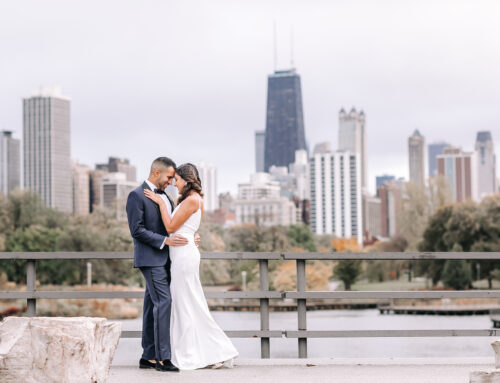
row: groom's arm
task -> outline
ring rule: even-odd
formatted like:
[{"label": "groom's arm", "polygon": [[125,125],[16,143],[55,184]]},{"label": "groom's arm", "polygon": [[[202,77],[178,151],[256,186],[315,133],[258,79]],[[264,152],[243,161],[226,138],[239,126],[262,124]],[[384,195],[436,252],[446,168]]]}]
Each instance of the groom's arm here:
[{"label": "groom's arm", "polygon": [[161,250],[164,246],[169,244],[165,236],[151,231],[145,228],[144,221],[144,207],[142,202],[135,192],[131,192],[128,197],[126,207],[129,226],[132,237],[141,242],[149,245],[150,246]]}]

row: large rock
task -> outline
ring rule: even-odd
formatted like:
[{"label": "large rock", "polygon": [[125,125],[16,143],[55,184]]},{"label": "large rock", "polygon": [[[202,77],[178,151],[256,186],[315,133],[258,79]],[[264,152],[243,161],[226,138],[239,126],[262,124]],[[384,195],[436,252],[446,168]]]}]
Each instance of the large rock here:
[{"label": "large rock", "polygon": [[500,383],[500,341],[498,340],[492,343],[491,345],[495,353],[495,369],[491,369],[486,371],[474,371],[470,373],[470,377],[469,382],[472,383]]},{"label": "large rock", "polygon": [[499,340],[495,340],[491,345],[495,353],[495,368],[498,369],[500,368],[500,342]]},{"label": "large rock", "polygon": [[477,371],[471,372],[469,382],[472,383],[500,383],[500,370],[498,370],[492,369],[494,370],[482,371]]},{"label": "large rock", "polygon": [[62,318],[37,317],[33,318],[19,317],[7,317],[0,324],[0,382],[5,383],[35,382],[40,383],[105,383],[121,332],[121,324],[108,321],[104,318],[88,318],[84,317]]}]

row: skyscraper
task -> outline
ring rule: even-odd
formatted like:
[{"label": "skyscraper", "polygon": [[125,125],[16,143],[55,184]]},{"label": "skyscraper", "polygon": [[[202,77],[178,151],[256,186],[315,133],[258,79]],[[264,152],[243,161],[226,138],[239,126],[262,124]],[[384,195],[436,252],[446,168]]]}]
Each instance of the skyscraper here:
[{"label": "skyscraper", "polygon": [[215,166],[210,163],[200,162],[197,166],[199,173],[202,185],[204,195],[203,199],[204,205],[204,210],[208,212],[214,211],[219,208],[217,189],[217,170]]},{"label": "skyscraper", "polygon": [[312,231],[317,234],[334,234],[338,237],[349,239],[355,237],[360,245],[363,240],[363,225],[361,187],[361,170],[359,154],[346,151],[339,151],[332,153],[317,153],[310,160],[310,186],[311,200],[310,223]]},{"label": "skyscraper", "polygon": [[384,174],[386,175],[377,176],[376,179],[376,187],[377,191],[384,183],[395,180],[395,177],[396,176]]},{"label": "skyscraper", "polygon": [[478,195],[480,199],[487,195],[493,194],[497,192],[496,161],[496,157],[491,132],[487,131],[481,131],[477,133],[475,149],[477,157],[478,173]]},{"label": "skyscraper", "polygon": [[12,138],[12,132],[8,131],[0,131],[0,193],[7,195],[13,190],[20,187],[20,140]]},{"label": "skyscraper", "polygon": [[72,161],[72,173],[73,195],[73,214],[78,215],[88,215],[90,212],[90,168],[84,165],[79,164],[77,161]]},{"label": "skyscraper", "polygon": [[287,166],[295,161],[295,151],[299,149],[306,149],[300,77],[293,68],[292,70],[277,71],[273,74],[268,76],[267,110],[265,140],[264,169],[267,172],[271,166]]},{"label": "skyscraper", "polygon": [[400,218],[403,207],[403,189],[401,183],[393,180],[385,183],[377,190],[377,194],[381,201],[380,224],[380,236],[390,238],[400,233]]},{"label": "skyscraper", "polygon": [[366,119],[363,111],[357,112],[354,106],[349,113],[346,113],[344,109],[342,108],[339,113],[338,150],[344,151],[348,151],[352,153],[358,153],[360,158],[361,169],[361,185],[362,189],[367,188],[367,174],[366,151],[366,136],[365,125]]},{"label": "skyscraper", "polygon": [[60,87],[42,88],[31,97],[23,99],[23,136],[24,158],[24,186],[38,193],[47,206],[66,212],[72,212],[73,208],[72,198],[71,165],[70,130],[70,99],[61,95]]},{"label": "skyscraper", "polygon": [[256,131],[255,134],[255,154],[256,168],[256,172],[264,172],[265,144],[265,131]]},{"label": "skyscraper", "polygon": [[112,211],[116,214],[116,218],[120,220],[126,219],[126,211],[125,209],[127,196],[131,191],[137,187],[137,183],[132,181],[128,181],[126,173],[116,172],[109,173],[102,179],[101,186],[101,207]]},{"label": "skyscraper", "polygon": [[437,175],[438,174],[437,165],[437,156],[443,154],[444,149],[448,146],[450,145],[445,142],[437,142],[428,145],[428,161],[429,177],[433,177]]},{"label": "skyscraper", "polygon": [[136,167],[133,165],[131,165],[129,159],[124,158],[112,157],[108,157],[108,163],[97,164],[96,167],[97,170],[102,170],[106,171],[110,173],[114,173],[118,172],[126,174],[127,181],[133,182],[137,182],[136,171]]},{"label": "skyscraper", "polygon": [[425,186],[425,160],[424,156],[425,140],[423,136],[420,133],[418,129],[416,129],[413,134],[408,140],[409,160],[409,176],[410,181],[417,184],[421,186]]},{"label": "skyscraper", "polygon": [[463,152],[460,148],[448,147],[444,150],[443,155],[438,155],[438,174],[444,176],[448,179],[452,194],[453,202],[461,202],[468,199],[478,201],[477,162],[476,152]]},{"label": "skyscraper", "polygon": [[103,179],[110,173],[105,169],[97,167],[101,165],[96,165],[96,169],[91,171],[90,170],[89,178],[90,176],[89,183],[90,183],[89,188],[90,195],[89,196],[90,212],[94,212],[97,208],[102,206],[102,194],[101,196],[102,190],[102,185]]},{"label": "skyscraper", "polygon": [[279,225],[288,226],[297,222],[297,214],[296,207],[293,201],[285,197],[280,196],[280,186],[278,181],[273,181],[270,174],[266,173],[255,173],[250,176],[250,182],[246,183],[242,183],[238,185],[238,197],[233,203],[235,210],[235,220],[237,224],[251,223],[263,226],[272,226]]}]

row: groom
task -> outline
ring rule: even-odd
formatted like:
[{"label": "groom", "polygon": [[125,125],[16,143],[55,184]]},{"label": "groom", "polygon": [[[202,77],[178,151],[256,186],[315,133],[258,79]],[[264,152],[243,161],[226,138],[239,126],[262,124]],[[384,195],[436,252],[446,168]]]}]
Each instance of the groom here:
[{"label": "groom", "polygon": [[158,205],[144,196],[144,189],[149,189],[159,194],[165,201],[170,215],[173,210],[173,203],[163,190],[174,181],[176,165],[172,160],[166,157],[159,157],[153,161],[148,179],[144,183],[129,194],[126,207],[130,231],[134,242],[134,267],[140,269],[146,281],[146,287],[144,299],[143,316],[142,341],[143,353],[139,363],[139,368],[154,368],[159,371],[180,371],[171,363],[170,330],[171,297],[170,292],[170,269],[169,246],[182,246],[188,243],[187,239],[179,234],[169,235],[164,227]]}]

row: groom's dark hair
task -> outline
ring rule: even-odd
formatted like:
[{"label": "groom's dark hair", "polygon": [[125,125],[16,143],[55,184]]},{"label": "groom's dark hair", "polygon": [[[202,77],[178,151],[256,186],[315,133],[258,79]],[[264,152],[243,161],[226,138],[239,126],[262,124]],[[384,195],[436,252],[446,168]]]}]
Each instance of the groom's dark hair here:
[{"label": "groom's dark hair", "polygon": [[173,167],[175,171],[177,169],[176,165],[174,161],[167,157],[157,157],[153,162],[151,166],[150,173],[152,173],[156,170],[161,169],[165,169],[169,167]]}]

